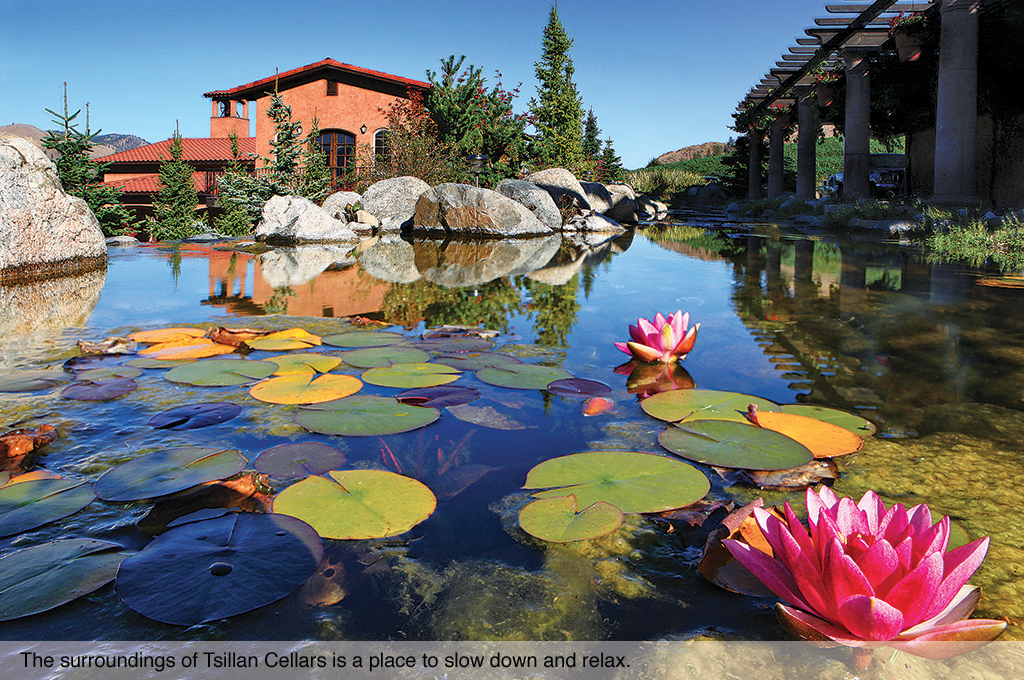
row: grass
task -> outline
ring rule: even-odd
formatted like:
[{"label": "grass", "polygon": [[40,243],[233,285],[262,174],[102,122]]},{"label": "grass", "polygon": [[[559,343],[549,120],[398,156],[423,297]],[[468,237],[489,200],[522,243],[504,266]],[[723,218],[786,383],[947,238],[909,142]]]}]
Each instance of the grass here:
[{"label": "grass", "polygon": [[703,175],[675,167],[678,163],[671,166],[654,166],[628,172],[625,181],[638,192],[646,195],[661,196],[684,191],[693,186],[705,186],[708,182],[703,179]]},{"label": "grass", "polygon": [[947,259],[961,259],[976,267],[980,267],[990,260],[1004,271],[1018,271],[1024,269],[1024,223],[1014,215],[1005,220],[999,228],[992,230],[977,216],[952,213],[928,206],[924,211],[925,225],[933,231],[924,242],[932,255]]}]

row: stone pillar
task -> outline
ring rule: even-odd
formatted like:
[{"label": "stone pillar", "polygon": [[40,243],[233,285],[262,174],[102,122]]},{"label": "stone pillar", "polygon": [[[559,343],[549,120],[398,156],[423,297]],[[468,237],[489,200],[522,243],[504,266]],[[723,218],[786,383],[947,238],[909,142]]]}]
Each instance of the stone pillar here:
[{"label": "stone pillar", "polygon": [[847,48],[841,52],[845,62],[846,90],[845,113],[843,198],[856,198],[869,196],[870,148],[870,129],[869,124],[870,104],[868,51],[863,49]]},{"label": "stone pillar", "polygon": [[767,198],[772,199],[779,197],[783,192],[783,184],[785,128],[782,122],[783,116],[776,116],[772,119],[770,130],[769,164],[767,190]]},{"label": "stone pillar", "polygon": [[967,205],[979,203],[976,172],[977,112],[978,1],[974,0],[942,0],[939,69],[938,77],[933,200],[938,203]]},{"label": "stone pillar", "polygon": [[798,125],[797,176],[796,197],[805,200],[812,200],[817,198],[816,164],[816,146],[818,131],[818,124],[816,119],[815,98],[813,91],[805,91],[798,98]]},{"label": "stone pillar", "polygon": [[752,130],[747,133],[749,150],[748,163],[748,200],[753,201],[759,200],[763,197],[761,187],[761,166],[759,148],[761,142],[761,138],[760,134]]}]

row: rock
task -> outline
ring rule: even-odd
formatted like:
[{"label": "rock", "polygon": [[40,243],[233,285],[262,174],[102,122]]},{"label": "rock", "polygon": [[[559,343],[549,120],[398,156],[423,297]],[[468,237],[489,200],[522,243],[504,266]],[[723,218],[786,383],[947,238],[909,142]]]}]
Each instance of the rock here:
[{"label": "rock", "polygon": [[112,246],[117,247],[127,247],[136,245],[141,242],[133,236],[121,235],[106,238],[105,242],[108,247]]},{"label": "rock", "polygon": [[430,231],[442,230],[447,233],[495,237],[521,236],[550,234],[554,231],[541,221],[525,206],[495,191],[463,184],[446,183],[430,189],[422,194],[416,204],[412,228]]},{"label": "rock", "polygon": [[379,226],[380,222],[376,216],[365,210],[361,209],[356,210],[355,216],[358,223],[368,225],[372,228]]},{"label": "rock", "polygon": [[263,277],[272,288],[288,287],[307,283],[313,280],[320,274],[333,265],[352,265],[356,260],[350,255],[351,247],[331,244],[312,244],[293,247],[278,248],[258,256]]},{"label": "rock", "polygon": [[638,217],[642,219],[657,219],[666,215],[668,211],[668,206],[647,196],[641,196],[636,199]]},{"label": "rock", "polygon": [[413,222],[412,216],[406,217],[394,216],[383,219],[377,229],[377,233],[398,233],[404,230],[411,230]]},{"label": "rock", "polygon": [[415,211],[417,201],[424,192],[430,189],[429,185],[420,178],[405,176],[378,181],[370,186],[364,193],[360,202],[363,209],[371,213],[382,223],[393,217],[400,217],[403,222],[412,217]]},{"label": "rock", "polygon": [[359,255],[359,262],[363,271],[378,280],[399,283],[409,283],[419,280],[422,276],[416,266],[414,248],[412,244],[392,234],[382,236],[372,245]]},{"label": "rock", "polygon": [[624,221],[637,222],[635,199],[630,198],[626,193],[611,192],[610,188],[600,183],[581,183],[591,207],[596,212],[607,216],[616,221]]},{"label": "rock", "polygon": [[543,266],[557,254],[562,238],[556,234],[541,238],[501,239],[489,239],[481,241],[441,241],[421,240],[414,244],[416,267],[426,281],[448,288],[455,288],[481,285],[499,278],[529,273]]},{"label": "rock", "polygon": [[327,197],[323,202],[321,207],[332,217],[339,220],[346,221],[345,210],[347,206],[361,202],[361,195],[355,192],[347,191],[339,191]]},{"label": "rock", "polygon": [[57,275],[91,271],[105,266],[107,246],[97,219],[85,202],[64,192],[53,163],[28,140],[17,138],[1,138],[0,143],[0,283],[6,282],[39,280]]},{"label": "rock", "polygon": [[606,216],[591,211],[587,211],[571,219],[566,223],[564,230],[568,232],[572,231],[579,232],[614,232],[618,233],[626,231],[626,227]]},{"label": "rock", "polygon": [[605,188],[609,191],[611,200],[611,207],[605,214],[612,219],[619,222],[636,223],[638,220],[636,198],[635,192],[628,185],[605,185]]},{"label": "rock", "polygon": [[610,193],[624,195],[631,200],[636,200],[636,193],[631,186],[623,184],[608,184],[610,185],[605,185]]},{"label": "rock", "polygon": [[544,224],[555,230],[560,230],[562,226],[562,217],[554,200],[547,191],[530,182],[519,180],[506,179],[499,183],[495,190],[505,196],[526,206]]},{"label": "rock", "polygon": [[739,203],[733,202],[726,207],[726,212],[731,213],[737,213],[740,211],[740,207]]},{"label": "rock", "polygon": [[531,174],[524,179],[534,184],[548,192],[555,201],[556,205],[560,205],[560,200],[570,199],[575,200],[581,209],[587,209],[591,207],[582,186],[575,176],[568,170],[560,168],[551,168]]},{"label": "rock", "polygon": [[255,238],[272,245],[292,245],[306,243],[320,243],[356,241],[358,237],[345,223],[330,216],[326,211],[307,199],[296,196],[273,196],[264,206],[261,220],[255,230]]}]

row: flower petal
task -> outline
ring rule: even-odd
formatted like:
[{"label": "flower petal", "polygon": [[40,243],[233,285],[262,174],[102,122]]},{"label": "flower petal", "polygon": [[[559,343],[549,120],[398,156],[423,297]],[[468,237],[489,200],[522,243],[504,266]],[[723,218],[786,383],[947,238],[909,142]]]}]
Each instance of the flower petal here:
[{"label": "flower petal", "polygon": [[943,659],[972,651],[999,637],[1007,626],[1005,621],[986,619],[968,619],[935,628],[927,633],[905,641],[901,637],[897,640],[889,642],[889,646],[916,656],[934,659]]},{"label": "flower petal", "polygon": [[985,537],[955,549],[944,555],[944,577],[937,589],[930,609],[924,618],[931,618],[944,609],[955,597],[963,585],[965,585],[980,565],[984,558],[989,544],[989,538]]},{"label": "flower petal", "polygon": [[879,641],[891,640],[897,637],[903,629],[904,617],[900,611],[885,601],[868,595],[855,595],[839,603],[838,612],[840,623],[856,637],[866,640]]},{"label": "flower petal", "polygon": [[977,586],[964,585],[947,607],[937,615],[904,631],[901,635],[911,637],[926,633],[928,629],[934,628],[956,622],[967,618],[974,612],[980,598],[980,590]]},{"label": "flower petal", "polygon": [[922,621],[927,617],[937,590],[943,579],[943,553],[936,552],[925,557],[913,570],[897,583],[893,587],[888,593],[878,593],[891,605],[903,612],[905,626],[910,627]]},{"label": "flower petal", "polygon": [[877,536],[879,531],[879,524],[886,511],[884,504],[878,495],[872,490],[868,490],[857,504],[859,508],[863,513],[868,526],[868,530],[871,535]]},{"label": "flower petal", "polygon": [[888,589],[880,590],[880,588],[899,566],[899,558],[891,545],[883,539],[875,541],[856,561],[858,566],[870,582],[876,593],[886,593]]},{"label": "flower petal", "polygon": [[629,348],[628,343],[624,342],[615,342],[613,345],[621,351],[632,356],[634,355]]},{"label": "flower petal", "polygon": [[914,555],[915,559],[920,559],[926,555],[935,552],[942,554],[946,553],[950,531],[950,520],[948,516],[944,516],[941,520],[917,535],[914,544]]},{"label": "flower petal", "polygon": [[815,641],[824,641],[829,640],[851,647],[857,647],[866,646],[864,641],[853,635],[848,631],[834,624],[813,615],[785,605],[779,602],[776,606],[776,615],[782,625],[790,632],[801,639]]},{"label": "flower petal", "polygon": [[697,332],[701,325],[698,323],[689,329],[678,343],[673,347],[672,352],[673,356],[682,358],[686,356],[693,348],[695,344]]},{"label": "flower petal", "polygon": [[659,361],[662,357],[661,352],[648,346],[633,342],[627,342],[626,344],[633,356],[640,361],[649,362]]},{"label": "flower petal", "polygon": [[726,539],[722,542],[736,560],[740,562],[746,568],[768,588],[780,598],[800,608],[812,611],[811,607],[802,597],[791,574],[775,559],[745,543],[732,539]]},{"label": "flower petal", "polygon": [[844,553],[842,542],[838,539],[833,539],[825,552],[825,558],[822,564],[822,577],[825,586],[836,606],[855,595],[872,596],[876,595],[870,582],[851,557]]}]

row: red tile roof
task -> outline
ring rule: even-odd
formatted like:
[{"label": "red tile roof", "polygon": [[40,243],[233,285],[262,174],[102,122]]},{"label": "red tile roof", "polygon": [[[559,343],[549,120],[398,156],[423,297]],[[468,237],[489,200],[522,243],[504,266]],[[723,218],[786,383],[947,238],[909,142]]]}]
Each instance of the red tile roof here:
[{"label": "red tile roof", "polygon": [[[321,61],[271,76],[226,90],[220,90],[204,93],[204,96],[210,98],[231,96],[246,92],[250,94],[259,94],[277,80],[282,80],[317,70],[338,70],[412,88],[425,90],[431,87],[430,83],[406,78],[364,68],[327,58]],[[256,93],[248,92],[255,89]]]},{"label": "red tile roof", "polygon": [[[158,174],[153,174],[127,179],[122,179],[107,181],[102,184],[114,187],[125,193],[143,193],[154,194],[160,191],[161,185]],[[198,191],[206,191],[207,187],[206,184],[207,176],[207,172],[194,172],[192,175],[193,183]]]},{"label": "red tile roof", "polygon": [[[217,161],[230,162],[233,158],[231,151],[231,141],[227,138],[182,138],[182,159],[186,161]],[[171,159],[170,148],[172,139],[163,141],[97,158],[97,162],[130,163],[153,163]],[[239,150],[243,158],[256,151],[256,138],[238,138]]]}]

